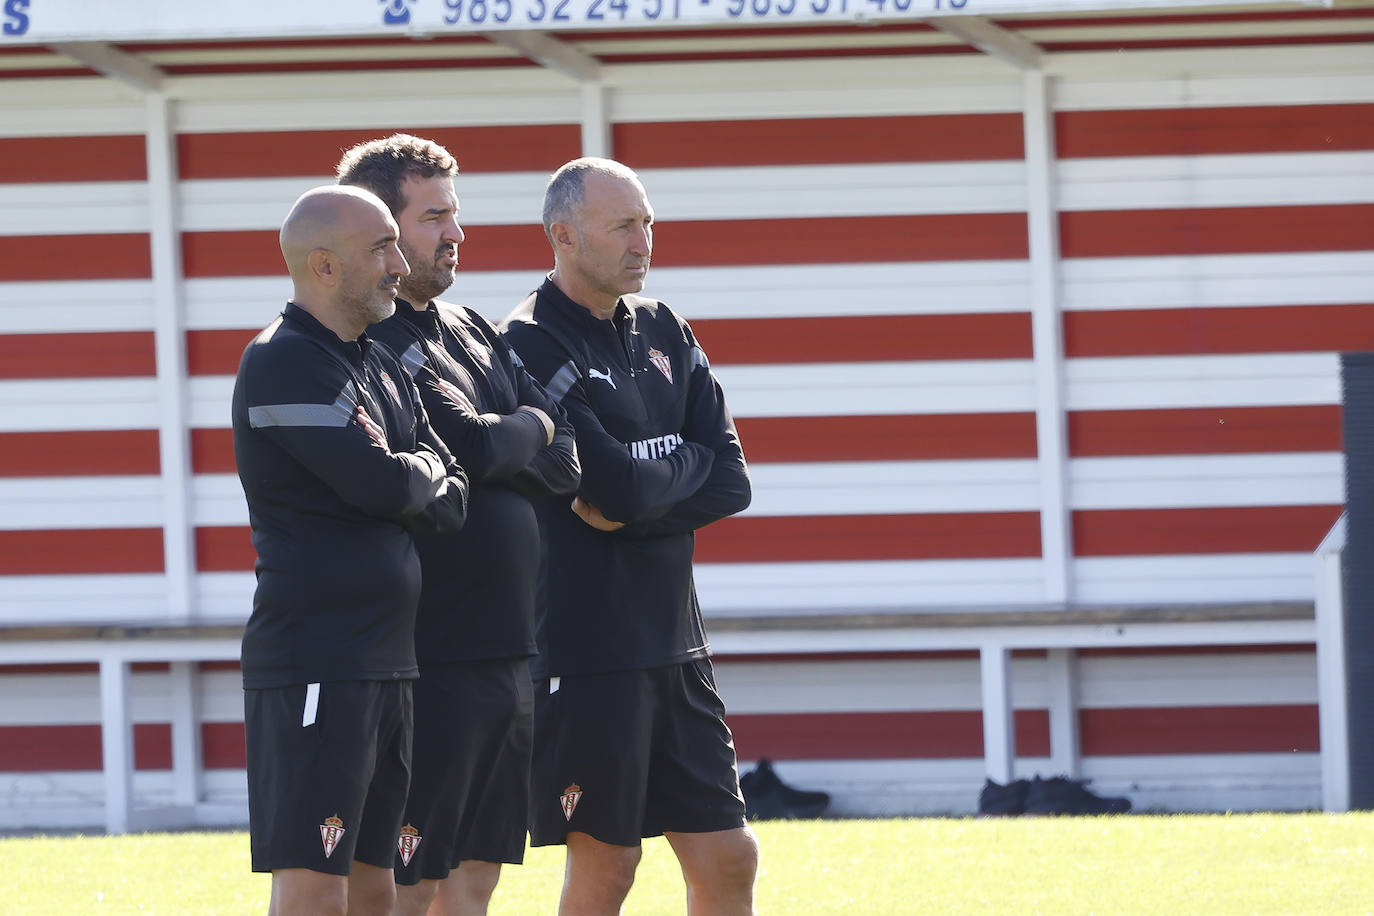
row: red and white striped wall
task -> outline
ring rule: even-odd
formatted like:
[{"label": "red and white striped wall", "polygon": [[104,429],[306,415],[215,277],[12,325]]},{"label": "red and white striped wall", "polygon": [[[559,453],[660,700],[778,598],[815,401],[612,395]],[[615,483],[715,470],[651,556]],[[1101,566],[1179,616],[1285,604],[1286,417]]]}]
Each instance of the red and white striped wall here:
[{"label": "red and white striped wall", "polygon": [[[611,152],[641,172],[659,217],[649,290],[692,320],[733,405],[755,480],[754,505],[699,534],[697,580],[707,617],[1034,606],[1311,600],[1313,552],[1343,503],[1338,352],[1374,345],[1374,43],[1196,50],[1141,21],[1143,40],[1176,43],[1127,55],[1067,49],[1044,58],[1054,156],[1041,171],[1027,145],[1027,80],[1001,61],[975,54],[871,53],[786,59],[610,61],[601,72]],[[585,94],[569,79],[533,67],[177,75],[154,102],[96,75],[0,79],[0,355],[0,623],[247,618],[254,561],[228,433],[228,400],[240,350],[288,296],[275,231],[294,196],[327,179],[342,147],[400,129],[435,137],[458,155],[465,241],[455,297],[498,319],[540,281],[550,259],[537,219],[546,174],[583,150]],[[1301,807],[1318,803],[1315,665],[1310,645],[1282,648],[1086,654],[1080,663],[1084,773],[1164,807]],[[783,758],[798,776],[836,788],[847,810],[878,812],[891,797],[905,810],[959,810],[981,779],[977,660],[969,655],[722,657],[719,662],[742,759]],[[99,793],[95,669],[9,669],[0,674],[0,794],[36,805]],[[241,793],[241,707],[235,670],[202,669],[208,792]],[[136,676],[139,785],[156,794],[168,761],[158,670]],[[1017,657],[1016,702],[1023,768],[1048,754],[1042,656]],[[1033,251],[1044,199],[1059,258]],[[1047,313],[1064,356],[1037,349]],[[1047,415],[1063,424],[1059,455],[1043,439]],[[161,371],[183,340],[185,373]],[[160,239],[168,207],[179,232]],[[159,179],[177,176],[160,204]]]}]

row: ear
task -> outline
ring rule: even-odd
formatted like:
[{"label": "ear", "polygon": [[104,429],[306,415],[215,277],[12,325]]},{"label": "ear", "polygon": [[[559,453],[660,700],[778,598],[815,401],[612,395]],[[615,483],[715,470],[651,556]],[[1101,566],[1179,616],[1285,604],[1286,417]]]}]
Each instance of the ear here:
[{"label": "ear", "polygon": [[550,235],[556,251],[568,250],[576,247],[576,233],[571,224],[563,222],[554,222],[550,228]]},{"label": "ear", "polygon": [[331,287],[337,284],[339,277],[338,264],[333,252],[323,248],[316,248],[310,252],[307,258],[307,263],[313,277],[321,285]]}]

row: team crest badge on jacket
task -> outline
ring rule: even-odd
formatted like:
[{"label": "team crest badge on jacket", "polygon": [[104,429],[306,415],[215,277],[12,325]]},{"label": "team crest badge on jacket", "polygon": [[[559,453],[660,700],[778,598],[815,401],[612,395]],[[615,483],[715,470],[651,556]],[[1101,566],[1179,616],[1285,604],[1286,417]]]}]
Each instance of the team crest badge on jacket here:
[{"label": "team crest badge on jacket", "polygon": [[566,788],[560,799],[561,803],[561,807],[566,820],[570,821],[577,805],[582,795],[582,790],[575,782]]},{"label": "team crest badge on jacket", "polygon": [[398,850],[403,866],[408,866],[422,839],[417,829],[407,823],[401,830],[398,839]]},{"label": "team crest badge on jacket", "polygon": [[387,372],[381,370],[380,374],[380,381],[398,407],[404,409],[404,405],[399,394],[397,387]]},{"label": "team crest badge on jacket", "polygon": [[336,814],[325,819],[320,826],[320,833],[326,859],[330,857],[337,846],[339,841],[346,831],[343,825],[343,821]]},{"label": "team crest badge on jacket", "polygon": [[664,353],[655,348],[651,348],[648,355],[651,363],[660,370],[670,383],[673,383],[672,368],[670,360]]}]

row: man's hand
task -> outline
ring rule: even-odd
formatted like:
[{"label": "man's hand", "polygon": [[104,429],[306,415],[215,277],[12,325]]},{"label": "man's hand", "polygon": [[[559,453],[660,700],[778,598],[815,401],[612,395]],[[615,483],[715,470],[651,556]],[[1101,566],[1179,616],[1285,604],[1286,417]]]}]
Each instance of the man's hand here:
[{"label": "man's hand", "polygon": [[574,498],[571,508],[585,523],[598,530],[609,532],[617,530],[623,527],[625,523],[610,521],[602,514],[600,510],[588,503],[579,496]]},{"label": "man's hand", "polygon": [[357,407],[357,417],[359,424],[374,442],[378,446],[385,451],[389,451],[384,429],[371,418],[361,403]]},{"label": "man's hand", "polygon": [[470,399],[457,386],[438,376],[432,384],[435,389],[461,411],[472,416],[476,416],[480,413]]},{"label": "man's hand", "polygon": [[546,433],[546,445],[552,444],[555,434],[555,427],[550,417],[541,409],[537,407],[529,405],[520,405],[517,410],[532,413],[540,419]]}]

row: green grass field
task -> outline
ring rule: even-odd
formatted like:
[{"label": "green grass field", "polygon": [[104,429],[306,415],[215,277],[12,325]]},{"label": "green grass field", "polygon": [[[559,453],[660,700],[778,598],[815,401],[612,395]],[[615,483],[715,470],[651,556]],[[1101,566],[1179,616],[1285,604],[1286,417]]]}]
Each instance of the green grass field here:
[{"label": "green grass field", "polygon": [[[1374,913],[1374,815],[1260,814],[1216,816],[1132,816],[1109,818],[845,820],[756,824],[764,854],[758,885],[758,911],[769,916],[920,914],[1203,914],[1327,916]],[[0,839],[0,914],[264,914],[270,879],[249,873],[247,836],[242,833],[178,833],[104,837],[43,837]],[[493,903],[492,916],[554,914],[562,870],[562,849],[532,850],[525,866],[508,869]],[[646,843],[644,862],[624,911],[629,916],[684,913],[682,886],[670,851],[661,839]]]}]

